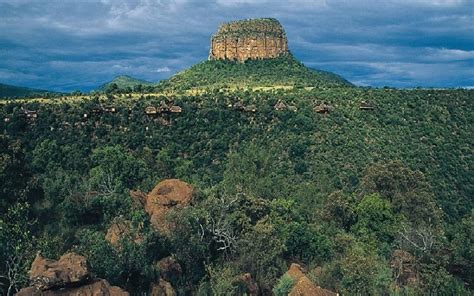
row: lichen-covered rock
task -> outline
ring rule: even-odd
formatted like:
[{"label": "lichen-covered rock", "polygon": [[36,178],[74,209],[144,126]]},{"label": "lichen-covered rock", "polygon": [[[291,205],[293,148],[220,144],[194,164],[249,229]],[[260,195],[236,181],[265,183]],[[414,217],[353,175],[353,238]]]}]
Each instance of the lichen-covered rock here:
[{"label": "lichen-covered rock", "polygon": [[177,179],[167,179],[158,183],[154,188],[147,196],[145,206],[145,210],[150,216],[150,220],[153,227],[163,233],[168,233],[169,228],[165,218],[167,213],[174,208],[181,208],[187,205],[192,201],[194,189],[187,183]]},{"label": "lichen-covered rock", "polygon": [[31,285],[40,290],[45,290],[53,288],[62,287],[73,284],[77,284],[89,280],[90,275],[85,257],[72,253],[67,253],[60,257],[58,261],[46,259],[40,254],[37,255],[33,262],[29,273]]},{"label": "lichen-covered rock", "polygon": [[255,19],[243,20],[226,23],[221,25],[217,33],[212,37],[209,58],[211,60],[230,60],[242,62],[251,59],[261,59],[274,58],[284,54],[288,53],[288,48],[286,35],[284,30],[278,20],[271,18]]},{"label": "lichen-covered rock", "polygon": [[72,287],[53,290],[40,290],[34,287],[29,287],[22,289],[15,295],[18,296],[128,296],[129,293],[116,286],[111,286],[106,280],[100,279],[87,284],[82,285],[78,287]]}]

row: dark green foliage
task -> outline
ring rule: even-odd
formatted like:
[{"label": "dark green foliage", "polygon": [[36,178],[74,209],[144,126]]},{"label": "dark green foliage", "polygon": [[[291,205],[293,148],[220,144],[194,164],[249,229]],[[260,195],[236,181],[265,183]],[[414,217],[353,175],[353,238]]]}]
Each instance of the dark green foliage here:
[{"label": "dark green foliage", "polygon": [[285,274],[279,279],[277,285],[273,288],[273,292],[275,296],[287,296],[293,287],[294,285],[294,280],[289,276]]},{"label": "dark green foliage", "polygon": [[0,98],[7,98],[26,97],[37,96],[53,94],[55,93],[47,90],[43,90],[30,88],[11,85],[5,84],[0,83]]},{"label": "dark green foliage", "polygon": [[352,229],[356,236],[362,238],[360,239],[375,248],[379,248],[383,252],[387,250],[394,239],[395,231],[396,219],[392,211],[390,203],[380,198],[376,193],[372,195],[364,196],[355,209],[357,220]]},{"label": "dark green foliage", "polygon": [[[462,295],[472,284],[472,195],[472,107],[474,91],[464,90],[384,90],[347,87],[308,89],[227,92],[215,90],[198,95],[150,96],[127,101],[111,97],[102,103],[95,99],[74,103],[43,104],[33,103],[12,103],[1,106],[0,116],[12,118],[9,122],[1,121],[0,202],[3,215],[18,201],[30,203],[29,219],[37,222],[30,230],[37,248],[54,258],[73,248],[87,256],[95,273],[132,291],[145,292],[155,277],[154,262],[173,253],[183,267],[183,276],[176,286],[183,293],[201,292],[207,294],[239,290],[232,285],[233,277],[249,272],[264,291],[271,291],[292,261],[312,268],[320,265],[322,272],[313,278],[323,287],[349,294],[403,295],[442,294],[450,290]],[[128,191],[138,189],[148,192],[160,179],[179,177],[199,189],[192,206],[168,216],[174,226],[169,237],[150,228],[147,214],[133,206]],[[186,88],[219,81],[217,67],[225,73],[246,77],[247,65],[260,74],[258,63],[236,64],[224,62],[206,63],[196,66],[200,70],[172,78],[188,84]],[[118,219],[133,221],[144,238],[145,244],[133,244],[133,237],[125,238],[120,251],[103,239],[108,227]],[[391,259],[397,249],[414,257],[414,283],[395,280]],[[172,101],[184,111],[179,114],[163,114],[155,118],[144,115],[146,106],[158,106],[161,100]],[[94,114],[90,111],[101,103],[115,105],[117,113]],[[327,115],[317,114],[311,109],[322,101],[335,108]],[[232,235],[232,244],[226,249],[216,234],[218,229]],[[21,107],[39,111],[37,121],[29,121],[21,115]],[[268,61],[268,66],[283,72],[293,61],[283,59],[280,63]],[[238,111],[228,106],[237,103],[256,106],[257,112]],[[280,99],[298,110],[275,111],[274,106]],[[376,105],[376,110],[363,111],[358,108],[363,99]],[[267,83],[266,77],[257,83]],[[83,113],[91,115],[85,121]],[[165,119],[172,125],[162,125]],[[428,237],[426,246],[420,243]]]}]

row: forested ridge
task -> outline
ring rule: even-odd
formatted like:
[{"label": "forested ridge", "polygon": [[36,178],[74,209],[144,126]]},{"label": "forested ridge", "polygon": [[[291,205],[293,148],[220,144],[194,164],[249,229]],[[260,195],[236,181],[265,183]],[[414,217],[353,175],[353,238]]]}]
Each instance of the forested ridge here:
[{"label": "forested ridge", "polygon": [[[472,144],[474,90],[408,90],[343,87],[305,89],[296,87],[289,90],[257,91],[238,90],[226,92],[208,89],[198,95],[143,96],[135,100],[126,95],[109,92],[107,99],[94,98],[72,102],[58,100],[51,103],[10,102],[1,105],[0,227],[1,275],[7,275],[12,258],[20,258],[14,289],[28,286],[27,272],[38,249],[46,257],[56,259],[66,252],[73,251],[86,257],[94,274],[136,295],[149,291],[159,272],[155,262],[171,254],[179,263],[183,274],[170,282],[179,295],[243,295],[245,289],[235,283],[236,277],[249,272],[262,294],[287,295],[295,283],[285,275],[290,263],[296,262],[306,267],[308,278],[321,287],[347,295],[470,295],[473,283],[474,235]],[[132,201],[129,190],[150,192],[158,181],[170,178],[182,179],[194,188],[194,198],[189,206],[171,211],[166,219],[174,225],[168,234],[151,226],[149,215]],[[138,243],[134,235],[123,235],[117,248],[105,239],[107,229],[118,221],[126,221],[141,238]],[[180,106],[180,112],[146,113],[147,107]],[[12,280],[1,277],[6,291]],[[216,237],[216,227],[229,238]]]}]

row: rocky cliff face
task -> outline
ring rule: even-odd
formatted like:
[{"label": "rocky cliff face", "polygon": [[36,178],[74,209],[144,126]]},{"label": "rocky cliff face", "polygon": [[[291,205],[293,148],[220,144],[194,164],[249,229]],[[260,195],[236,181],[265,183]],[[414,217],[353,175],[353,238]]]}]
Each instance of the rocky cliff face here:
[{"label": "rocky cliff face", "polygon": [[284,30],[280,23],[275,19],[267,18],[255,19],[236,21],[221,25],[217,33],[212,37],[209,58],[211,60],[230,60],[243,62],[249,59],[261,59],[274,58],[284,54],[288,53],[288,48],[286,35]]}]

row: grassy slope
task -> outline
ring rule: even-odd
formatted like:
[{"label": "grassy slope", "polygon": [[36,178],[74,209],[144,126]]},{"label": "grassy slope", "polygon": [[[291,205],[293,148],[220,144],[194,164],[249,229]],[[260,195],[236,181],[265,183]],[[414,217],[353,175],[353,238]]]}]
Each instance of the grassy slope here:
[{"label": "grassy slope", "polygon": [[315,71],[306,67],[289,54],[275,59],[257,60],[250,60],[244,63],[238,63],[230,61],[205,61],[177,74],[169,79],[161,82],[157,85],[162,89],[179,89],[183,90],[201,88],[223,88],[273,86],[319,86],[323,87],[346,86],[352,86],[349,82],[335,74],[323,71]]}]

